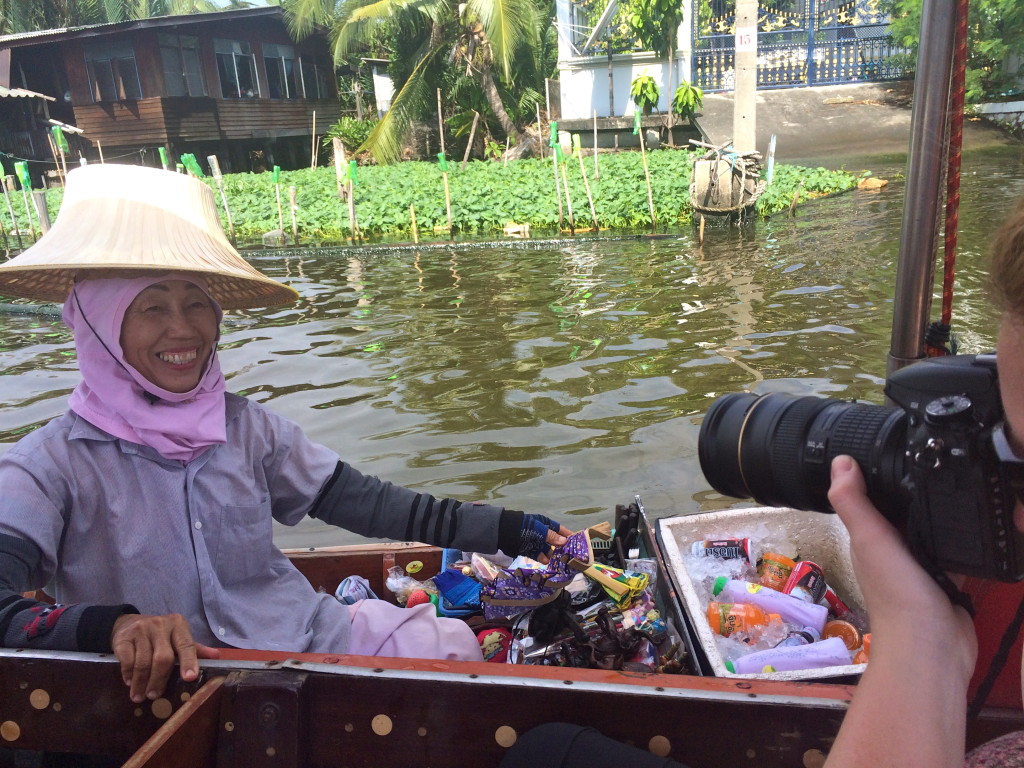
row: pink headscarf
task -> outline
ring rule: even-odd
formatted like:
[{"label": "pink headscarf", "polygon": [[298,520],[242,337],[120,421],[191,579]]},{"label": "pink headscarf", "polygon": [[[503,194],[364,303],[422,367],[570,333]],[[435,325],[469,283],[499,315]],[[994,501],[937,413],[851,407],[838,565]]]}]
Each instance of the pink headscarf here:
[{"label": "pink headscarf", "polygon": [[[70,396],[69,404],[72,410],[95,426],[116,437],[152,447],[166,458],[189,462],[208,447],[226,442],[225,402],[225,383],[214,347],[197,387],[185,393],[169,392],[155,385],[127,363],[120,342],[121,325],[127,309],[140,292],[151,285],[168,280],[183,280],[198,286],[209,296],[209,289],[202,278],[183,273],[125,279],[117,278],[95,279],[77,283],[63,306],[64,322],[73,330],[82,380]],[[218,323],[223,315],[220,306],[214,301]]]}]

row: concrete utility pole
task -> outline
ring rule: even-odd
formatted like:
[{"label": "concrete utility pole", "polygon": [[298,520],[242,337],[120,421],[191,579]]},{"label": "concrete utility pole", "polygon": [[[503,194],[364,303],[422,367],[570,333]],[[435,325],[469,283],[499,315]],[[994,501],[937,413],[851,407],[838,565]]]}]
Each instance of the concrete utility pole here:
[{"label": "concrete utility pole", "polygon": [[734,148],[740,153],[756,151],[756,112],[758,12],[758,0],[736,0],[735,45],[735,77],[733,139]]}]

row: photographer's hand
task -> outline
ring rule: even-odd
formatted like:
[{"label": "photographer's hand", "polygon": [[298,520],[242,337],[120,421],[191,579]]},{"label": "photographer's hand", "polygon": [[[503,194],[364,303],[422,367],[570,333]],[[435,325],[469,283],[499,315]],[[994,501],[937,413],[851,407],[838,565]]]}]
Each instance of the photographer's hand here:
[{"label": "photographer's hand", "polygon": [[919,566],[895,528],[877,510],[868,498],[863,477],[857,463],[846,455],[834,460],[829,500],[849,531],[852,561],[871,624],[872,640],[870,660],[827,762],[828,767],[864,765],[913,767],[962,766],[965,745],[966,693],[977,655],[977,644],[969,614],[954,606],[932,578]]}]

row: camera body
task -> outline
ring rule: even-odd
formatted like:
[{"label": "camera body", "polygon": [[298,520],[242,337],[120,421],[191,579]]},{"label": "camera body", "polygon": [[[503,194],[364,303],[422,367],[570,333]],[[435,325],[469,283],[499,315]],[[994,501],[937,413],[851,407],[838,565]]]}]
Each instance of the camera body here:
[{"label": "camera body", "polygon": [[918,559],[941,570],[1009,582],[1024,580],[1024,537],[1014,526],[1013,513],[1017,497],[1007,471],[996,454],[992,433],[1003,417],[995,354],[930,358],[898,370],[887,379],[885,392],[895,406],[879,406],[775,393],[760,396],[742,393],[723,396],[712,405],[701,427],[698,446],[701,467],[711,486],[721,493],[770,505],[829,512],[828,492],[831,461],[836,455],[849,454],[858,461],[866,480],[869,499],[902,531]]}]

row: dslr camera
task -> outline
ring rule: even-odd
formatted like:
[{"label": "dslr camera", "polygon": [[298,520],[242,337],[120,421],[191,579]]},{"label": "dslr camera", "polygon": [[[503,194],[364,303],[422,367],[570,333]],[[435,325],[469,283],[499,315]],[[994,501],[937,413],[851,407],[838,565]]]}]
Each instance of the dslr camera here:
[{"label": "dslr camera", "polygon": [[1013,525],[1013,511],[1020,493],[1024,499],[1024,459],[1016,458],[1005,433],[995,354],[932,357],[893,372],[884,389],[893,406],[881,406],[809,396],[739,393],[724,395],[714,402],[701,425],[698,447],[701,469],[713,488],[724,495],[752,499],[764,505],[833,512],[828,500],[831,461],[838,455],[851,454],[862,470],[871,502],[903,533],[914,555],[928,567],[1009,583],[1024,580],[1024,537]]}]

